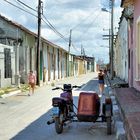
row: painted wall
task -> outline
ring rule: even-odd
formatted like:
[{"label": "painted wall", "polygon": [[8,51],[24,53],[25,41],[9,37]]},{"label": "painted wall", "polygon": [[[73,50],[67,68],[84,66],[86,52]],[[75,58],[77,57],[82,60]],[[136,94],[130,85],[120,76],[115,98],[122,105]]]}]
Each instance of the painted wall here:
[{"label": "painted wall", "polygon": [[124,16],[120,24],[120,29],[118,34],[120,39],[120,55],[121,59],[119,69],[120,67],[120,71],[119,74],[120,78],[126,81],[127,83],[128,81],[128,29],[127,22]]},{"label": "painted wall", "polygon": [[[134,69],[133,71],[134,75],[133,79],[134,77],[134,87],[138,90],[140,90],[140,75],[137,77],[137,74],[136,74],[138,70],[138,74],[140,74],[140,66],[140,62],[139,65],[136,65],[137,59],[137,57],[139,61],[140,59],[140,52],[139,55],[137,53],[138,50],[140,51],[140,46],[137,45],[137,41],[139,41],[140,39],[139,37],[138,39],[138,35],[137,33],[138,29],[140,31],[140,25],[139,28],[137,28],[138,21],[139,19],[139,25],[140,23],[140,7],[139,9],[140,5],[140,1],[138,0],[134,0],[134,25],[133,23],[134,27],[134,36],[133,40],[134,38],[133,51],[134,59],[133,61]],[[138,49],[137,48],[138,46]]]},{"label": "painted wall", "polygon": [[129,86],[132,87],[133,87],[134,81],[134,71],[133,73],[134,69],[134,66],[133,61],[134,57],[133,52],[134,52],[133,45],[134,41],[133,38],[134,40],[133,36],[134,38],[133,33],[134,35],[133,30],[133,19],[129,19],[128,22],[128,39],[129,37],[128,41],[129,39],[128,44],[129,44],[128,47],[129,45],[128,52],[128,57],[129,57],[128,61],[129,65],[128,64],[129,70],[129,76],[128,74],[129,78]]},{"label": "painted wall", "polygon": [[23,31],[21,31],[21,37],[23,41],[21,45],[19,47],[19,72],[21,76],[20,80],[22,84],[23,83],[27,83],[28,81],[28,75],[30,70],[31,70],[35,71],[33,72],[36,73],[36,52],[35,37]]},{"label": "painted wall", "polygon": [[[12,77],[11,81],[15,83],[15,77],[17,76],[19,81],[22,83],[27,83],[28,74],[30,70],[32,70],[36,73],[37,48],[37,44],[36,35],[27,29],[20,25],[16,24],[15,23],[10,21],[5,18],[2,18],[3,20],[0,19],[0,36],[4,39],[0,39],[0,42],[7,45],[8,46],[14,46],[14,53],[12,53],[12,72],[13,77]],[[40,66],[41,70],[40,75],[41,79],[41,83],[42,85],[43,77],[46,77],[46,81],[50,81],[63,78],[68,76],[68,70],[69,72],[69,76],[71,76],[83,74],[87,72],[90,72],[90,70],[87,71],[87,61],[79,59],[75,64],[74,57],[74,55],[70,54],[68,58],[68,52],[66,51],[60,47],[44,39],[42,39],[40,50],[40,61],[41,59]],[[45,66],[47,70],[46,75],[47,76],[43,76],[43,67]],[[2,76],[4,69],[3,62],[1,62],[0,65],[3,65],[0,67],[2,70]],[[5,86],[10,84],[6,81],[3,83]],[[2,61],[3,61],[2,54],[1,57],[0,55]],[[7,42],[7,37],[10,38]],[[2,49],[1,45],[0,49]]]}]

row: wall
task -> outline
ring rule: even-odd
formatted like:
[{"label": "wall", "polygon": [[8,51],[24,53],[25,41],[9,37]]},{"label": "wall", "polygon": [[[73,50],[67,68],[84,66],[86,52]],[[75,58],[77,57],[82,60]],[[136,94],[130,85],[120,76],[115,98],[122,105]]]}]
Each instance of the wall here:
[{"label": "wall", "polygon": [[29,34],[24,31],[20,31],[21,36],[22,40],[22,44],[19,47],[19,72],[21,76],[20,81],[22,83],[27,83],[28,81],[28,75],[30,70],[31,70],[35,71],[33,72],[36,73],[36,46],[35,42],[36,44],[35,38],[34,36]]},{"label": "wall", "polygon": [[[140,67],[136,65],[137,59],[139,57],[140,57],[139,55],[138,57],[137,52],[137,47],[139,47],[140,50],[140,46],[138,46],[137,45],[137,41],[139,41],[139,39],[137,35],[137,30],[140,30],[138,29],[137,28],[137,22],[140,17],[140,7],[139,9],[140,5],[140,1],[139,0],[135,0],[134,3],[134,22],[133,27],[134,25],[133,29],[134,27],[134,35],[133,33],[134,37],[133,40],[134,38],[133,51],[134,58],[133,63],[133,68],[134,66],[133,73],[134,73],[133,78],[134,79],[133,82],[134,88],[137,88],[135,89],[140,90],[140,79],[137,79],[137,74],[136,74],[138,69],[139,72],[138,73],[140,72]],[[140,55],[140,53],[138,54]]]},{"label": "wall", "polygon": [[121,67],[119,67],[123,70],[121,72],[122,74],[120,75],[122,79],[126,81],[127,83],[128,81],[128,29],[127,22],[125,18],[126,17],[124,17],[121,23],[120,28],[120,32],[121,30],[120,35],[120,40],[121,54],[121,58],[122,62],[121,63]]}]

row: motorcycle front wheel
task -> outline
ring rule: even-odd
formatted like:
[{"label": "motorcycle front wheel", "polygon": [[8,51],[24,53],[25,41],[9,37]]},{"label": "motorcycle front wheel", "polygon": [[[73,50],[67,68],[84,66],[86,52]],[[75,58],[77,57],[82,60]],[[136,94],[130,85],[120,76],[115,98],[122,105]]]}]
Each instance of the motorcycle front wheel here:
[{"label": "motorcycle front wheel", "polygon": [[61,118],[60,117],[56,117],[55,120],[55,129],[57,134],[61,134],[63,131],[63,123]]}]

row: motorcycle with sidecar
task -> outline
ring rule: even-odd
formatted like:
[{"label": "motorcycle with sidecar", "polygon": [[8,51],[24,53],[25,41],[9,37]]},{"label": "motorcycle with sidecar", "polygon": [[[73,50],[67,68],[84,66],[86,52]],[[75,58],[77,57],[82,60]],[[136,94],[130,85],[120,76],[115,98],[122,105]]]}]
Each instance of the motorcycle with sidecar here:
[{"label": "motorcycle with sidecar", "polygon": [[[47,122],[48,125],[55,123],[55,127],[56,133],[61,134],[63,131],[63,126],[66,125],[71,122],[106,122],[107,124],[107,134],[110,135],[112,131],[111,132],[112,114],[112,103],[111,98],[106,97],[103,104],[100,103],[101,98],[99,96],[96,92],[81,92],[79,95],[78,103],[78,107],[76,107],[73,103],[73,99],[72,90],[73,88],[77,88],[80,86],[73,86],[70,84],[65,84],[64,83],[63,88],[59,87],[54,88],[53,90],[57,90],[60,89],[64,91],[60,94],[60,97],[56,97],[52,98],[52,107],[53,105],[52,112],[52,119]],[[74,106],[77,110],[77,113],[75,113],[74,108]],[[102,115],[99,115],[101,110],[102,110]],[[99,121],[98,118],[101,118]],[[102,104],[102,108],[101,106]]]}]

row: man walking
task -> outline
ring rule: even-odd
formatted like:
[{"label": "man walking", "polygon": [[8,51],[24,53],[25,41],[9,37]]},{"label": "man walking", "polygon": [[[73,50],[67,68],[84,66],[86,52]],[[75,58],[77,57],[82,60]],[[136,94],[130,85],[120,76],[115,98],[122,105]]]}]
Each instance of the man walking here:
[{"label": "man walking", "polygon": [[28,78],[29,88],[29,92],[28,96],[32,95],[31,94],[31,90],[33,95],[34,93],[34,91],[36,83],[36,75],[32,72],[34,71],[30,71]]}]

